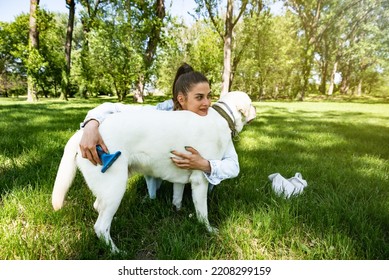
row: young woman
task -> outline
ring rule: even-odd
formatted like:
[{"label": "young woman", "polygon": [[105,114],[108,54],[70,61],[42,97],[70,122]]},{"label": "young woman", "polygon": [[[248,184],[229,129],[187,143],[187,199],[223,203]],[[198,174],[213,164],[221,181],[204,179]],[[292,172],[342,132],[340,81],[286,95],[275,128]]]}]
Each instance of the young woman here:
[{"label": "young woman", "polygon": [[[173,86],[173,99],[158,104],[154,109],[161,110],[188,110],[205,117],[211,104],[211,92],[209,83],[206,77],[202,74],[193,70],[189,65],[184,64],[178,69]],[[185,148],[191,154],[185,154],[174,151],[171,152],[179,158],[172,158],[173,163],[179,168],[198,170],[203,171],[205,176],[211,185],[218,185],[222,180],[235,177],[239,174],[239,169],[238,156],[232,143],[221,160],[204,159],[197,150],[191,147]],[[105,103],[89,111],[82,125],[84,132],[80,143],[80,147],[83,157],[88,159],[94,164],[102,164],[96,151],[96,145],[100,145],[104,151],[109,152],[97,128],[109,114],[120,112],[134,108],[134,106],[114,103]],[[158,187],[162,181],[158,179],[146,177],[147,184],[156,184]]]}]

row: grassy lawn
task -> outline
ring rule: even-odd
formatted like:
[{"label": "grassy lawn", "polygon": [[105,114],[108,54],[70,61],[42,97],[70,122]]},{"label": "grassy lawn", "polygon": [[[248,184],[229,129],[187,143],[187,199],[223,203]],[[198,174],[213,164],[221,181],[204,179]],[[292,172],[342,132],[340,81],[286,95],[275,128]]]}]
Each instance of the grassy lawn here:
[{"label": "grassy lawn", "polygon": [[[78,128],[87,111],[104,100],[41,101],[37,105],[0,98],[0,259],[364,259],[389,259],[389,104],[377,104],[322,102],[257,102],[257,119],[245,129],[235,143],[241,166],[240,177],[224,181],[216,187],[209,197],[209,221],[220,230],[219,235],[210,235],[196,219],[189,187],[185,191],[182,212],[174,212],[171,203],[172,191],[171,183],[164,183],[155,201],[146,200],[147,191],[141,175],[130,178],[125,196],[112,224],[111,234],[117,246],[126,251],[118,255],[112,255],[104,244],[96,238],[93,228],[97,215],[93,208],[94,198],[79,173],[69,192],[63,210],[54,213],[51,204],[51,192],[65,142]],[[285,199],[274,194],[267,176],[278,171],[287,178],[300,171],[309,184],[301,196]]]}]

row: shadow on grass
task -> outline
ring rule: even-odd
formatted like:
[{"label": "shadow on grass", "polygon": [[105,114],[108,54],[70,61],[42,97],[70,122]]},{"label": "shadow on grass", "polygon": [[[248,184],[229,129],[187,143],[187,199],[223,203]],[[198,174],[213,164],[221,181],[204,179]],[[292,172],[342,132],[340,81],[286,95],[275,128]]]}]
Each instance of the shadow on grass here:
[{"label": "shadow on grass", "polygon": [[[170,209],[172,193],[171,187],[167,182],[158,193],[158,199],[149,203],[142,202],[139,198],[146,196],[145,185],[143,181],[133,205],[126,205],[129,199],[124,199],[117,215],[122,217],[123,227],[118,225],[116,238],[122,242],[122,247],[131,248],[129,258],[140,259],[241,259],[266,258],[270,256],[252,252],[245,255],[239,253],[229,233],[230,221],[239,215],[247,216],[253,231],[243,243],[262,238],[269,232],[271,241],[267,251],[273,251],[270,258],[329,259],[388,259],[388,181],[377,169],[388,157],[388,150],[380,149],[388,140],[388,127],[376,125],[342,123],[342,118],[353,119],[362,117],[359,113],[348,113],[339,115],[335,112],[330,112],[332,121],[323,118],[321,114],[315,117],[310,117],[311,112],[298,112],[297,117],[278,110],[274,112],[268,112],[245,129],[236,145],[241,165],[241,172],[238,178],[224,181],[209,197],[209,217],[211,224],[221,228],[222,232],[220,236],[211,236],[206,233],[204,227],[197,222],[191,197],[190,188],[186,188],[183,204],[185,209],[180,213],[176,213]],[[302,172],[310,185],[302,196],[285,200],[274,195],[267,177],[270,173],[279,172],[290,178],[297,171]],[[261,232],[260,224],[264,224],[263,218],[272,220],[268,229]],[[277,252],[283,243],[290,247],[284,253]],[[271,145],[262,144],[261,139],[270,138]]]},{"label": "shadow on grass", "polygon": [[[172,190],[170,183],[164,183],[157,200],[151,201],[145,198],[147,194],[145,182],[141,176],[136,176],[129,181],[128,190],[112,224],[111,234],[119,248],[126,251],[118,255],[112,255],[106,245],[97,238],[92,227],[98,216],[93,207],[94,197],[87,187],[79,172],[66,198],[64,208],[57,212],[53,211],[51,205],[51,193],[57,170],[66,142],[78,128],[87,111],[95,104],[40,103],[36,104],[6,104],[1,106],[0,112],[3,117],[0,121],[0,129],[2,133],[0,139],[0,172],[0,207],[3,207],[2,200],[12,196],[18,196],[20,191],[33,199],[17,198],[15,208],[23,208],[22,212],[7,205],[10,214],[1,215],[0,223],[5,228],[12,227],[9,215],[23,224],[27,218],[29,227],[20,226],[15,236],[32,236],[38,227],[40,241],[33,246],[22,238],[13,240],[0,238],[0,243],[9,242],[9,252],[0,257],[4,259],[15,258],[38,259],[166,259],[178,257],[183,258],[190,258],[190,252],[183,251],[180,242],[185,243],[191,231],[204,233],[204,227],[199,224],[194,216],[186,222],[186,216],[192,215],[192,209],[185,215],[185,209],[179,214],[173,211],[171,205]],[[41,196],[43,191],[44,204],[33,205],[34,196]],[[171,232],[175,231],[176,226],[181,229],[175,237]],[[40,215],[44,215],[46,219],[42,222]],[[26,244],[19,248],[21,243]],[[38,207],[40,211],[34,210]]]},{"label": "shadow on grass", "polygon": [[[244,133],[244,140],[236,145],[241,165],[241,173],[238,179],[226,182],[226,190],[220,193],[218,208],[228,209],[220,219],[220,223],[234,212],[245,212],[249,215],[256,211],[263,212],[262,218],[271,217],[276,223],[269,225],[268,232],[280,232],[272,240],[273,244],[287,243],[291,251],[278,254],[278,258],[335,259],[389,259],[389,196],[388,165],[389,151],[385,143],[389,143],[389,127],[381,125],[370,124],[366,121],[371,118],[373,114],[350,113],[299,111],[291,113],[282,107],[265,111]],[[297,172],[301,172],[309,185],[302,196],[286,200],[273,195],[267,176],[278,171],[287,178],[292,177]],[[258,143],[251,148],[247,149],[248,140]],[[260,215],[254,223],[262,224]],[[223,203],[236,199],[239,203]],[[338,248],[341,243],[349,248]]]},{"label": "shadow on grass", "polygon": [[[130,179],[126,193],[112,223],[111,234],[117,246],[126,251],[118,255],[111,255],[104,244],[98,240],[92,228],[97,216],[92,206],[94,199],[79,173],[69,192],[64,209],[55,213],[51,211],[46,222],[58,239],[48,237],[49,246],[46,252],[29,254],[39,258],[51,258],[54,249],[56,258],[63,259],[259,259],[263,258],[336,259],[389,259],[389,224],[388,151],[389,127],[369,122],[376,115],[368,113],[326,111],[328,112],[302,111],[291,112],[281,107],[261,109],[256,120],[242,132],[240,140],[235,143],[240,162],[241,172],[238,178],[223,181],[209,196],[209,221],[222,230],[219,236],[208,235],[203,225],[197,223],[189,187],[185,189],[183,208],[178,214],[171,208],[172,188],[170,183],[164,183],[155,201],[148,200],[145,182],[140,175]],[[6,162],[1,164],[0,197],[19,189],[32,188],[43,189],[49,201],[57,169],[65,144],[93,104],[62,105],[50,104],[12,105],[1,106],[0,112],[3,117],[0,121],[0,155]],[[310,184],[303,195],[287,200],[277,197],[272,191],[267,176],[276,171],[288,178],[300,171]],[[233,220],[245,217],[245,221],[237,227]],[[252,247],[244,252],[244,246]]]}]

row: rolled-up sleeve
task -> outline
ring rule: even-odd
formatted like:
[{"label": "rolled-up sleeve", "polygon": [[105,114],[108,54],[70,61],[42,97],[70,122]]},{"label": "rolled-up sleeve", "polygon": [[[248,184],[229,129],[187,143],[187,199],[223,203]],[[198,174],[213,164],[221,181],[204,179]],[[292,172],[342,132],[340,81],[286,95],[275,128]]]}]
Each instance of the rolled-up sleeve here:
[{"label": "rolled-up sleeve", "polygon": [[100,124],[111,114],[123,112],[131,110],[155,110],[157,106],[145,105],[134,105],[128,104],[114,103],[106,102],[89,111],[88,111],[87,115],[82,123],[80,125],[82,129],[90,120],[95,120],[99,122],[99,124]]},{"label": "rolled-up sleeve", "polygon": [[219,184],[222,180],[227,179],[233,178],[239,176],[240,168],[237,154],[232,141],[231,141],[224,156],[223,156],[222,160],[209,160],[211,168],[211,173],[204,173],[205,176],[210,184],[215,185]]},{"label": "rolled-up sleeve", "polygon": [[84,120],[81,124],[81,128],[85,126],[90,120],[95,120],[99,122],[100,125],[109,115],[120,112],[125,111],[131,105],[127,105],[119,103],[114,103],[106,102],[89,111],[88,111],[87,115]]}]

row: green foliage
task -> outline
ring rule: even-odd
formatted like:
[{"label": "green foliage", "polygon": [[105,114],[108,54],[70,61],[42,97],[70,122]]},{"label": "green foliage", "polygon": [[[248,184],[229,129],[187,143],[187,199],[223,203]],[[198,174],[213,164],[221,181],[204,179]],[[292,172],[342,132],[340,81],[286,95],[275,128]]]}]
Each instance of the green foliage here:
[{"label": "green foliage", "polygon": [[[90,95],[97,95],[101,93],[118,95],[119,100],[123,100],[140,82],[152,85],[154,81],[149,78],[155,74],[155,65],[153,61],[155,55],[153,47],[158,46],[160,39],[158,39],[159,31],[164,25],[164,21],[158,17],[154,1],[132,1],[122,0],[114,1],[100,2],[100,6],[91,7],[89,1],[81,1],[84,9],[81,13],[84,32],[82,48],[75,61],[75,67],[80,74],[77,79],[81,81],[77,82],[82,86],[81,90]],[[92,9],[95,13],[87,12]]]},{"label": "green foliage", "polygon": [[[208,198],[210,223],[219,228],[219,235],[209,235],[204,227],[197,222],[189,188],[185,189],[182,212],[176,213],[171,208],[172,184],[164,183],[153,201],[146,199],[147,191],[143,177],[136,175],[129,180],[126,193],[112,223],[111,231],[113,239],[124,252],[117,255],[110,254],[107,247],[96,238],[93,228],[97,215],[93,207],[94,198],[79,173],[69,192],[63,209],[55,213],[51,206],[51,194],[58,166],[67,140],[78,128],[87,111],[102,102],[115,99],[96,99],[53,102],[44,101],[34,104],[3,98],[0,101],[0,199],[0,259],[59,259],[63,260],[92,259],[205,259],[218,260],[229,259],[252,260],[268,259],[341,260],[380,260],[389,258],[389,212],[388,203],[389,191],[388,104],[377,104],[322,102],[265,102],[255,103],[258,117],[242,131],[239,141],[234,142],[239,158],[241,171],[237,178],[224,181],[214,189]],[[274,194],[267,176],[277,171],[286,177],[292,177],[299,170],[309,184],[302,195],[286,200]]]},{"label": "green foliage", "polygon": [[141,58],[134,48],[138,41],[128,39],[128,34],[132,33],[132,26],[123,22],[123,16],[112,17],[111,22],[107,20],[101,23],[98,31],[90,33],[89,41],[90,45],[89,53],[90,65],[94,77],[91,92],[97,92],[107,90],[109,93],[114,92],[119,98],[123,98],[127,95],[137,79],[137,74],[141,69]]},{"label": "green foliage", "polygon": [[[384,31],[388,25],[387,12],[383,7],[388,0],[372,1],[337,0],[303,1],[286,0],[286,4],[293,10],[299,20],[300,38],[305,51],[299,56],[305,58],[301,68],[301,72],[305,82],[301,85],[307,89],[306,78],[311,79],[310,84],[316,83],[318,79],[314,74],[319,72],[322,94],[326,94],[326,87],[330,82],[332,73],[334,69],[340,74],[342,79],[338,90],[344,94],[360,94],[369,92],[374,87],[374,81],[366,78],[374,72],[378,74],[383,64],[383,59],[387,61],[387,57],[383,54],[388,52],[388,44],[383,44],[388,33]],[[377,75],[378,80],[383,76]],[[315,58],[319,62],[315,64]]]},{"label": "green foliage", "polygon": [[242,90],[251,93],[252,97],[256,99],[271,98],[277,98],[282,95],[293,99],[297,90],[296,86],[300,73],[297,69],[299,68],[301,62],[300,55],[301,49],[295,37],[296,31],[293,31],[294,19],[289,12],[284,16],[272,17],[266,14],[256,16],[246,21],[243,30],[251,39],[245,47],[246,48],[238,68],[238,73],[235,75],[234,88]]},{"label": "green foliage", "polygon": [[21,15],[16,17],[15,21],[11,23],[0,22],[0,94],[7,96],[7,95],[20,94],[24,94],[23,89],[26,89],[26,68],[23,62],[28,52],[27,48],[28,40],[27,42],[28,34],[28,15]]},{"label": "green foliage", "polygon": [[173,80],[177,69],[183,62],[189,63],[196,71],[200,71],[209,79],[212,88],[213,94],[218,95],[220,92],[220,74],[222,70],[222,66],[221,62],[223,58],[222,47],[223,43],[215,31],[203,21],[198,21],[189,28],[184,27],[179,23],[174,23],[167,27],[167,31],[171,36],[168,43],[158,54],[157,65],[158,63],[158,75],[157,86],[162,92],[171,96]]},{"label": "green foliage", "polygon": [[223,42],[218,34],[208,25],[203,21],[199,21],[193,25],[189,32],[187,45],[188,47],[187,51],[190,56],[190,60],[195,69],[205,74],[209,80],[215,94],[219,94],[220,90],[215,90],[215,88],[220,88],[220,73],[222,72],[221,61],[223,61]]},{"label": "green foliage", "polygon": [[60,91],[64,91],[64,79],[63,75],[65,71],[65,65],[66,65],[64,52],[65,36],[65,32],[67,24],[67,17],[63,14],[48,14],[45,23],[45,31],[41,30],[40,41],[41,41],[39,49],[46,62],[43,73],[42,72],[37,81],[44,95],[57,97],[60,95]]},{"label": "green foliage", "polygon": [[40,34],[39,48],[30,50],[28,46],[28,39],[29,19],[28,15],[20,15],[11,23],[1,23],[2,25],[0,36],[0,45],[1,55],[4,59],[3,65],[4,69],[1,71],[2,79],[8,80],[12,77],[18,76],[20,80],[19,85],[11,84],[12,88],[20,87],[24,87],[25,94],[26,90],[24,80],[28,74],[42,93],[46,96],[50,95],[57,96],[56,88],[59,91],[62,79],[62,72],[64,68],[64,53],[63,49],[64,43],[64,37],[66,26],[66,21],[60,20],[60,14],[56,19],[54,14],[47,12],[43,10],[39,10],[37,23]]},{"label": "green foliage", "polygon": [[[290,99],[311,95],[388,95],[387,75],[389,64],[389,32],[389,17],[388,0],[337,0],[303,1],[283,0],[288,9],[275,17],[269,10],[270,1],[249,0],[242,18],[235,27],[232,49],[232,90],[242,90],[247,92],[255,99]],[[172,17],[169,10],[164,20],[158,18],[154,1],[130,1],[126,0],[100,1],[81,0],[75,24],[70,79],[73,97],[77,92],[81,97],[96,96],[101,94],[116,95],[120,101],[144,85],[147,91],[171,95],[171,84],[177,67],[183,62],[189,63],[208,77],[215,95],[220,92],[223,66],[223,43],[221,38],[224,28],[224,19],[220,11],[225,9],[224,1],[196,1],[197,8],[192,15],[198,20],[187,27],[181,19]],[[4,96],[26,92],[26,78],[28,73],[38,87],[39,95],[58,97],[66,84],[64,47],[67,21],[67,15],[56,15],[41,9],[38,13],[38,27],[40,31],[39,49],[32,54],[29,63],[28,34],[28,15],[22,14],[10,23],[0,23],[0,94]],[[232,1],[236,10],[245,1]],[[212,24],[209,18],[209,13],[215,16]]]}]

